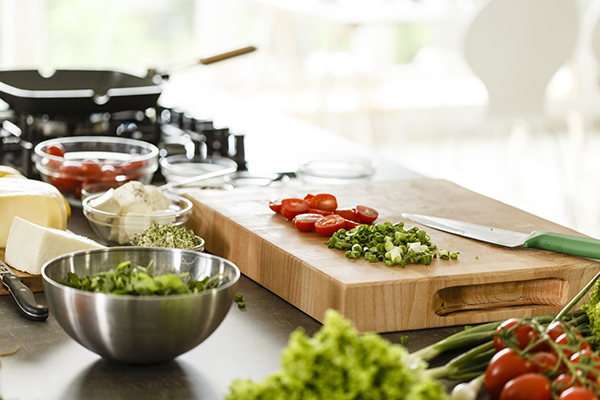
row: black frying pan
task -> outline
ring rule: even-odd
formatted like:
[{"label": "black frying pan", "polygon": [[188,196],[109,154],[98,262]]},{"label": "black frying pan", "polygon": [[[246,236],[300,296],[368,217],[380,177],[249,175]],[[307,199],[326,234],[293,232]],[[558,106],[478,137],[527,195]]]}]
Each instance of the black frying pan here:
[{"label": "black frying pan", "polygon": [[[0,99],[4,100],[15,111],[28,114],[71,115],[110,112],[129,110],[143,110],[156,105],[161,92],[160,81],[169,77],[167,73],[160,73],[150,69],[147,77],[141,77],[122,72],[99,70],[56,70],[52,76],[44,77],[36,70],[0,70]],[[194,64],[209,64],[254,51],[254,47],[251,46],[199,60]]]}]

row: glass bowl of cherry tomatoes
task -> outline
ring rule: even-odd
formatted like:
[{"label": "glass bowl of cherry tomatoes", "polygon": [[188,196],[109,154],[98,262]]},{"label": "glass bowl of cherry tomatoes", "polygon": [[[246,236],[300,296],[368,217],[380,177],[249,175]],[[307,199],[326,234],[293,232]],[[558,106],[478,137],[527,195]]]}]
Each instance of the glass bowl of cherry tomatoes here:
[{"label": "glass bowl of cherry tomatoes", "polygon": [[81,205],[81,188],[94,183],[122,183],[133,180],[139,181],[145,184],[149,184],[158,167],[159,150],[153,144],[139,140],[116,137],[94,136],[74,136],[47,140],[40,143],[35,147],[35,165],[42,179],[58,188],[61,192],[72,205]]}]

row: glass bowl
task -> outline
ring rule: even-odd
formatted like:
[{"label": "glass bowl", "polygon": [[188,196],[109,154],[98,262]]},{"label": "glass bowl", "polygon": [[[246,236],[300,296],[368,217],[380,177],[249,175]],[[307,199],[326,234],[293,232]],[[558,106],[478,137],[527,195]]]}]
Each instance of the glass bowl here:
[{"label": "glass bowl", "polygon": [[[222,157],[195,157],[189,158],[185,155],[175,155],[165,157],[160,160],[161,172],[168,183],[177,182],[203,174],[231,168],[237,168],[236,162],[228,158]],[[215,186],[221,188],[228,188],[232,185],[226,183],[224,177],[217,177],[204,180],[194,183],[187,184],[179,187],[208,187]]]},{"label": "glass bowl", "polygon": [[367,158],[352,157],[342,158],[319,157],[306,160],[298,165],[297,176],[304,181],[308,183],[335,184],[349,184],[365,182],[370,180],[376,171],[377,165],[375,161]]},{"label": "glass bowl", "polygon": [[135,236],[143,232],[155,222],[162,225],[166,224],[176,226],[181,226],[185,224],[190,217],[193,204],[190,200],[175,194],[166,194],[171,201],[168,212],[152,214],[143,214],[133,213],[122,215],[114,213],[102,211],[93,208],[90,203],[104,193],[98,193],[88,197],[82,202],[83,212],[93,230],[106,245],[128,245]]},{"label": "glass bowl", "polygon": [[[158,148],[152,144],[138,140],[125,138],[96,136],[82,136],[80,137],[68,137],[52,139],[39,143],[35,148],[35,165],[43,180],[52,184],[63,194],[72,205],[80,205],[82,188],[93,183],[101,183],[125,182],[133,180],[137,180],[145,184],[149,184],[158,167]],[[64,149],[64,156],[57,155],[54,151],[57,147]]]}]

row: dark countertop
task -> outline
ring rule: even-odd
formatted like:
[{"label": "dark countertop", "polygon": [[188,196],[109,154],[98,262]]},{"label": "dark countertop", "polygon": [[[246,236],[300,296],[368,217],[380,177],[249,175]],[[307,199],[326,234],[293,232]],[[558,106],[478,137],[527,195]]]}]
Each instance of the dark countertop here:
[{"label": "dark countertop", "polygon": [[[105,360],[81,346],[64,332],[52,315],[44,322],[32,322],[22,317],[10,296],[0,296],[0,353],[8,352],[21,343],[20,349],[13,355],[2,357],[0,372],[0,397],[4,400],[128,399],[222,399],[228,392],[229,385],[236,378],[260,379],[279,369],[280,356],[291,333],[299,327],[311,335],[320,329],[321,324],[243,275],[237,291],[245,296],[246,308],[241,310],[234,304],[221,326],[204,342],[194,349],[165,364],[142,366],[123,365]],[[408,336],[407,350],[414,351],[439,340],[463,328],[454,327],[419,331],[390,333],[381,335],[393,343],[400,343],[402,336]],[[68,229],[94,237],[80,209],[75,208]],[[39,292],[36,296],[38,302],[45,304],[45,295]]]}]

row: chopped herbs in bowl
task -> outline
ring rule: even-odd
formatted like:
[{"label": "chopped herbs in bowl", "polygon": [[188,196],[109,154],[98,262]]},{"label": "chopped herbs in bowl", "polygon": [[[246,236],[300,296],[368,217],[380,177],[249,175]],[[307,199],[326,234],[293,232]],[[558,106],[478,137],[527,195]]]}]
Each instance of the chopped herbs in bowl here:
[{"label": "chopped herbs in bowl", "polygon": [[105,358],[131,364],[148,364],[168,361],[196,347],[214,332],[232,307],[240,275],[239,268],[229,260],[199,251],[166,248],[122,246],[74,252],[50,260],[41,268],[47,302],[51,313],[67,334],[83,346]]},{"label": "chopped herbs in bowl", "polygon": [[135,236],[131,242],[132,245],[144,247],[154,247],[173,248],[195,250],[200,251],[204,251],[204,240],[193,232],[194,231],[183,226],[161,225],[154,222],[150,227],[140,234]]},{"label": "chopped herbs in bowl", "polygon": [[121,295],[132,295],[136,296],[153,295],[191,294],[215,288],[228,279],[222,274],[209,277],[207,276],[200,280],[191,279],[189,272],[177,274],[173,273],[165,273],[158,275],[153,275],[148,271],[153,261],[152,259],[148,267],[135,266],[129,261],[122,262],[115,268],[81,278],[76,273],[68,272],[68,281],[60,282],[68,286],[85,291],[101,293],[109,293]]}]

